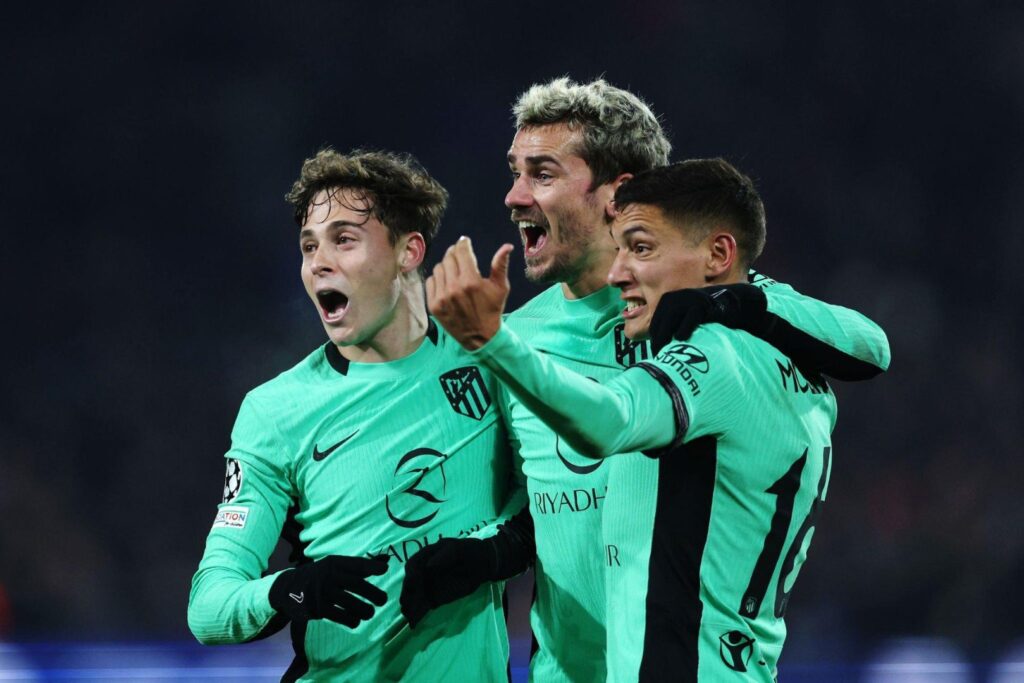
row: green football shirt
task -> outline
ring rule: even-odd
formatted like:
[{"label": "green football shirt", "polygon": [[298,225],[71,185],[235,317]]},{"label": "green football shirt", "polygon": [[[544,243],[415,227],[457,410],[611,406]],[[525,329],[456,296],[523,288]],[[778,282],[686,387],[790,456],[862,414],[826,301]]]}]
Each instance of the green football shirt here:
[{"label": "green football shirt", "polygon": [[499,386],[459,345],[431,322],[427,339],[408,357],[385,363],[348,363],[330,342],[290,370],[247,394],[233,429],[224,502],[219,507],[191,590],[188,614],[191,631],[204,643],[238,643],[256,638],[277,614],[268,603],[268,590],[277,574],[262,576],[291,508],[306,558],[314,560],[330,555],[389,556],[388,573],[368,580],[389,594],[387,604],[353,630],[324,619],[291,626],[296,656],[284,680],[379,681],[507,681],[508,645],[499,584],[484,586],[471,596],[431,612],[413,631],[398,611],[404,562],[419,549],[443,537],[466,537],[521,509],[526,498],[511,476],[517,470],[495,402]]},{"label": "green football shirt", "polygon": [[[606,518],[626,519],[619,509],[631,514],[631,495],[615,493],[633,486],[634,472],[649,471],[651,460],[638,453],[627,453],[606,463],[586,459],[552,431],[534,411],[544,405],[527,405],[518,394],[509,399],[510,424],[519,444],[537,534],[536,596],[530,612],[536,650],[531,661],[531,681],[603,681],[606,675],[605,660],[612,662],[612,676],[630,643],[627,624],[620,612],[621,568],[630,540],[620,540]],[[593,380],[593,388],[619,374],[622,369],[649,357],[649,345],[630,342],[622,332],[620,291],[610,286],[579,300],[566,300],[559,284],[546,290],[507,318],[503,327],[515,332],[527,345],[541,352],[547,363],[575,371]],[[888,345],[882,330],[858,313],[802,296],[788,286],[752,272],[752,283],[766,291],[769,311],[821,342],[865,363],[884,368],[888,366]],[[487,351],[477,353],[486,363]]]}]

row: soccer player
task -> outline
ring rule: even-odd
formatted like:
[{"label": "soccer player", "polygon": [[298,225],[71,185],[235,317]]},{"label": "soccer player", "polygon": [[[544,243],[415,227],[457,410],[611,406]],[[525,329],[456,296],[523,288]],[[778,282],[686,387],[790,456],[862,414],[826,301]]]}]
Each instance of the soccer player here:
[{"label": "soccer player", "polygon": [[[338,153],[327,148],[305,162],[288,198],[300,228],[301,278],[330,340],[289,370],[251,391],[243,401],[232,435],[224,493],[189,597],[188,622],[193,633],[203,643],[237,643],[257,639],[289,621],[296,655],[283,680],[410,681],[507,681],[508,646],[499,585],[491,584],[427,616],[411,631],[399,612],[398,595],[408,555],[440,538],[467,536],[524,505],[524,496],[509,481],[513,466],[505,431],[494,406],[498,383],[427,317],[421,265],[445,210],[448,193],[409,157],[377,152]],[[297,530],[302,559],[297,567],[263,576],[286,519]]]},{"label": "soccer player", "polygon": [[[504,245],[494,257],[490,278],[481,278],[468,240],[461,240],[448,254],[427,284],[429,306],[440,322],[554,431],[581,454],[598,459],[637,449],[649,456],[620,468],[610,496],[630,503],[605,513],[605,542],[616,547],[615,563],[609,570],[609,629],[619,641],[609,658],[609,681],[773,681],[786,633],[784,614],[828,490],[836,407],[835,396],[820,376],[804,373],[793,360],[760,338],[716,324],[701,325],[687,342],[670,343],[652,360],[645,360],[601,385],[533,350],[500,320],[508,290],[507,267],[511,245]],[[717,291],[746,282],[750,265],[760,255],[765,239],[764,208],[750,180],[721,159],[687,161],[641,173],[618,189],[612,233],[619,250],[608,277],[621,293],[627,332],[633,339],[647,335],[666,291],[715,285]]]},{"label": "soccer player", "polygon": [[[609,231],[614,192],[630,176],[667,163],[670,145],[654,113],[637,96],[600,80],[580,85],[562,77],[527,90],[513,106],[517,130],[507,157],[513,182],[505,200],[523,243],[528,280],[552,285],[508,317],[504,324],[553,363],[599,381],[610,380],[626,367],[651,356],[650,346],[626,337],[619,292],[605,280],[617,252]],[[530,617],[535,645],[530,665],[531,679],[540,683],[570,681],[588,683],[606,678],[605,646],[616,648],[623,635],[606,632],[606,572],[618,566],[619,542],[613,535],[602,545],[602,517],[633,504],[628,495],[617,495],[619,470],[646,460],[637,452],[607,463],[586,459],[514,396],[508,409],[526,477],[536,542],[535,595]],[[801,351],[801,358],[816,368],[853,378],[875,374],[888,363],[888,345],[881,329],[857,313],[800,296],[789,287],[764,276],[755,276],[752,283],[712,301],[707,294],[685,293],[702,298],[704,308],[686,307],[687,315],[676,319],[666,306],[665,326],[671,332],[694,324],[693,313],[772,337],[774,344]],[[433,546],[413,557],[406,581],[429,606],[445,603],[420,587],[430,580],[438,586],[457,567],[466,593],[494,572],[486,562],[476,571],[460,548],[472,547],[472,542],[451,541]]]}]

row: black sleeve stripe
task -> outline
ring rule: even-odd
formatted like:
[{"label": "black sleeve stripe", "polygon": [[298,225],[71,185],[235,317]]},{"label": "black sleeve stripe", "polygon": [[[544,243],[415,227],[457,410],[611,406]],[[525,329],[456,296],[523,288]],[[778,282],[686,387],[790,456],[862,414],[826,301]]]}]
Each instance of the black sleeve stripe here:
[{"label": "black sleeve stripe", "polygon": [[842,381],[861,381],[870,379],[883,372],[882,368],[854,357],[828,344],[797,328],[781,317],[771,312],[767,313],[768,322],[763,335],[758,335],[790,357],[802,368],[806,367],[809,371],[823,374]]},{"label": "black sleeve stripe", "polygon": [[683,440],[689,425],[689,416],[678,387],[660,367],[646,362],[642,362],[632,367],[641,368],[651,376],[665,389],[672,401],[676,422],[676,429],[675,436],[670,444],[662,448],[643,453],[650,457],[659,457],[668,451],[678,448]]}]

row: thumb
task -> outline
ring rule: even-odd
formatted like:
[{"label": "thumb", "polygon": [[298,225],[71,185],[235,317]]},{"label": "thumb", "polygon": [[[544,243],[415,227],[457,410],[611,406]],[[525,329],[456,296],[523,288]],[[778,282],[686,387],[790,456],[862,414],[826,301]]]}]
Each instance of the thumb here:
[{"label": "thumb", "polygon": [[506,243],[501,246],[492,258],[491,271],[488,279],[496,284],[508,287],[508,271],[511,254],[514,248],[512,244]]}]

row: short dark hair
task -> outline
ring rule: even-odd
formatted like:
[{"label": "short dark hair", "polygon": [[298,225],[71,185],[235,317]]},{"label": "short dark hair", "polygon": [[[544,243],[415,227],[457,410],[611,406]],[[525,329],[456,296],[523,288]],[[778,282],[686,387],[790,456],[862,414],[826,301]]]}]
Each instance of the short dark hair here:
[{"label": "short dark hair", "polygon": [[764,247],[766,236],[766,223],[764,206],[751,180],[722,158],[708,159],[693,159],[641,172],[620,186],[615,195],[615,205],[620,210],[631,204],[642,204],[656,206],[673,222],[690,226],[700,232],[700,240],[717,226],[729,226],[736,239],[741,265],[748,268],[760,255]]},{"label": "short dark hair", "polygon": [[437,234],[443,214],[447,206],[448,192],[411,155],[379,151],[354,150],[347,154],[342,154],[329,147],[325,147],[304,162],[299,177],[284,198],[292,205],[296,222],[301,226],[308,220],[316,196],[323,191],[327,193],[326,202],[340,201],[336,195],[339,190],[353,190],[369,204],[365,213],[376,218],[388,228],[390,241],[394,246],[399,236],[415,232],[421,233],[428,248]]}]

